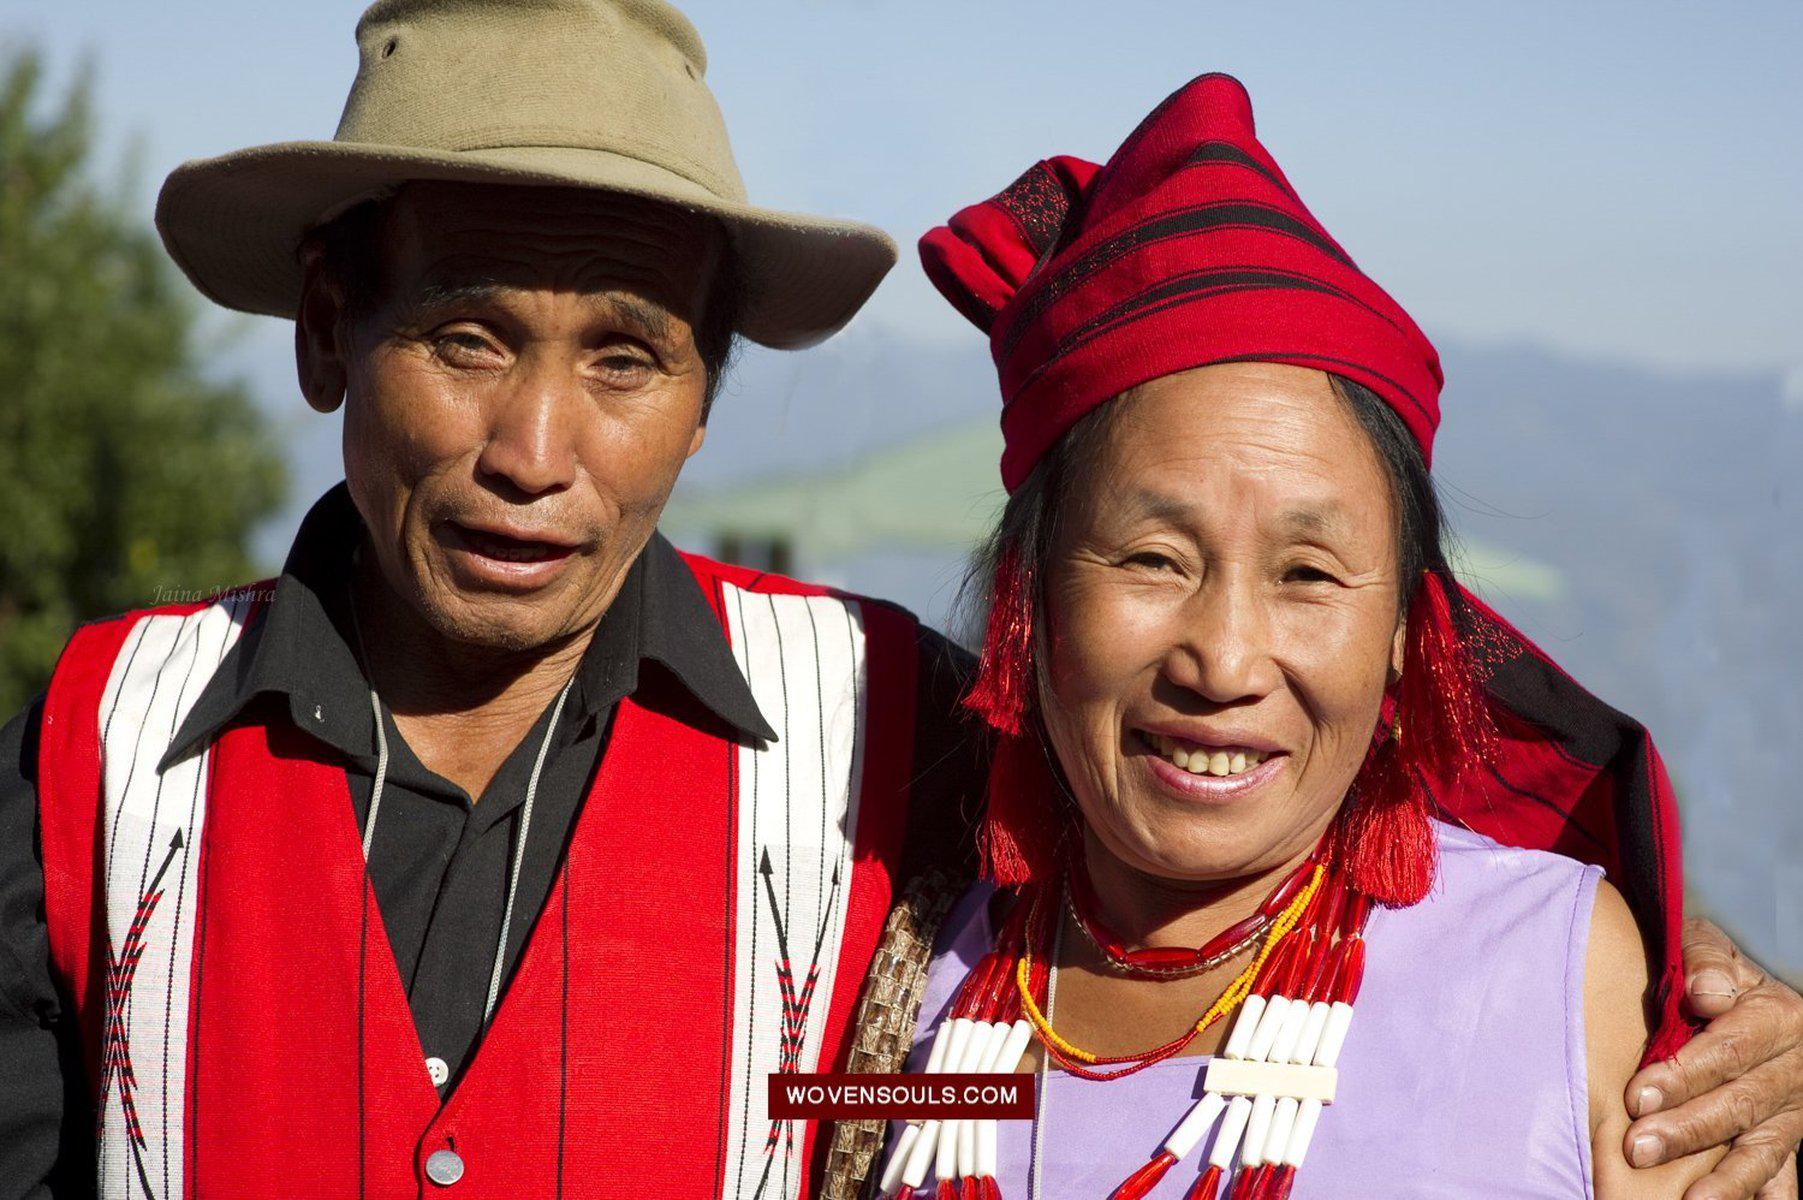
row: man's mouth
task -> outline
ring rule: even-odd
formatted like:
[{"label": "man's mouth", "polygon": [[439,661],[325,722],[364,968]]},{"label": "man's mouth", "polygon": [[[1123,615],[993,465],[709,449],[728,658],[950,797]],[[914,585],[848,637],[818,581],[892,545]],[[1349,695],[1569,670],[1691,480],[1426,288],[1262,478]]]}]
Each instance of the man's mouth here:
[{"label": "man's mouth", "polygon": [[457,538],[467,550],[482,557],[509,563],[535,563],[553,561],[568,557],[576,548],[568,543],[527,536],[519,536],[457,524],[452,524]]},{"label": "man's mouth", "polygon": [[1150,732],[1142,732],[1141,736],[1153,751],[1178,768],[1191,774],[1227,777],[1241,774],[1258,766],[1271,756],[1268,751],[1239,746],[1208,746]]}]

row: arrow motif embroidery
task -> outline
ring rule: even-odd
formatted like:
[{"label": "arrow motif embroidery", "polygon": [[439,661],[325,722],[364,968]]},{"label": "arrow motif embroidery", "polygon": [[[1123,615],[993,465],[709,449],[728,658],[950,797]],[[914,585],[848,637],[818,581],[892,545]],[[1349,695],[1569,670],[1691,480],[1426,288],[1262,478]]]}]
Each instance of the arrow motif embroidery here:
[{"label": "arrow motif embroidery", "polygon": [[[776,974],[782,999],[782,1029],[779,1056],[779,1072],[797,1073],[805,1039],[807,1019],[819,972],[820,955],[841,880],[840,864],[835,862],[830,888],[825,898],[803,986],[797,993],[785,926],[773,881],[773,867],[767,846],[762,852],[759,868],[770,904],[780,955],[776,963]],[[772,1120],[765,1147],[766,1163],[753,1199],[761,1196],[768,1181],[778,1140],[784,1143],[786,1153],[793,1153],[793,1120]]]},{"label": "arrow motif embroidery", "polygon": [[97,1121],[104,1125],[107,1096],[116,1080],[125,1128],[144,1195],[154,1197],[143,1159],[146,1143],[134,1097],[136,1082],[126,1025],[126,1011],[137,967],[144,951],[146,929],[163,895],[162,880],[184,842],[183,832],[177,829],[163,861],[138,900],[124,943],[116,955],[109,951],[107,974],[106,1009]]}]

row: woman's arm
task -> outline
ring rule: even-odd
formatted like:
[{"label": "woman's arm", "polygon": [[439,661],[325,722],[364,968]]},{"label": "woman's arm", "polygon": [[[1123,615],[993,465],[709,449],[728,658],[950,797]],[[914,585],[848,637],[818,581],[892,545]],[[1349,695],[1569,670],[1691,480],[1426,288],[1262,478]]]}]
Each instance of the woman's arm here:
[{"label": "woman's arm", "polygon": [[1625,1087],[1638,1065],[1650,1031],[1644,1001],[1651,977],[1647,953],[1634,917],[1618,890],[1606,881],[1598,881],[1585,964],[1584,1006],[1593,1170],[1598,1200],[1679,1200],[1691,1184],[1705,1176],[1726,1151],[1722,1146],[1646,1169],[1635,1169],[1627,1160],[1624,1142],[1630,1119],[1624,1103]]}]

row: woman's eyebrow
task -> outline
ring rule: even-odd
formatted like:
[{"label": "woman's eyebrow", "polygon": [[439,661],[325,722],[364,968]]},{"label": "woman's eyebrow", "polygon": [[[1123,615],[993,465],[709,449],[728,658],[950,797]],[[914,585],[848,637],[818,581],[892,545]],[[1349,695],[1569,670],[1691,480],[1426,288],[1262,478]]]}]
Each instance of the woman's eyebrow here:
[{"label": "woman's eyebrow", "polygon": [[[1349,528],[1346,512],[1338,503],[1326,502],[1293,507],[1286,510],[1278,517],[1278,524],[1293,532],[1308,534],[1324,534],[1342,532]],[[1203,509],[1193,501],[1140,486],[1130,495],[1126,506],[1136,515],[1176,523],[1194,519]]]},{"label": "woman's eyebrow", "polygon": [[1327,503],[1287,509],[1279,519],[1279,523],[1295,533],[1320,535],[1343,532],[1349,527],[1344,509],[1339,504]]},{"label": "woman's eyebrow", "polygon": [[1174,523],[1184,522],[1194,518],[1201,511],[1195,502],[1143,487],[1136,488],[1128,498],[1127,507],[1137,515]]}]

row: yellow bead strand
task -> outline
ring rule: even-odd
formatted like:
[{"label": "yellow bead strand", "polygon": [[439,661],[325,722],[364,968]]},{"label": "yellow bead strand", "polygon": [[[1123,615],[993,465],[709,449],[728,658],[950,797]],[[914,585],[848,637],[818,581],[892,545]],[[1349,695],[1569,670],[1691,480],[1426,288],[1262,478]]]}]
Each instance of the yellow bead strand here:
[{"label": "yellow bead strand", "polygon": [[[1233,1009],[1249,994],[1264,964],[1280,940],[1296,926],[1325,877],[1325,866],[1317,865],[1312,872],[1308,883],[1290,904],[1274,920],[1257,956],[1226,988],[1195,1025],[1195,1032],[1200,1033]],[[1016,971],[1016,983],[1023,1011],[1041,1039],[1067,1057],[1091,1065],[1098,1063],[1098,1056],[1083,1050],[1057,1034],[1034,1001],[1030,988],[1031,949],[1023,949]]]}]

